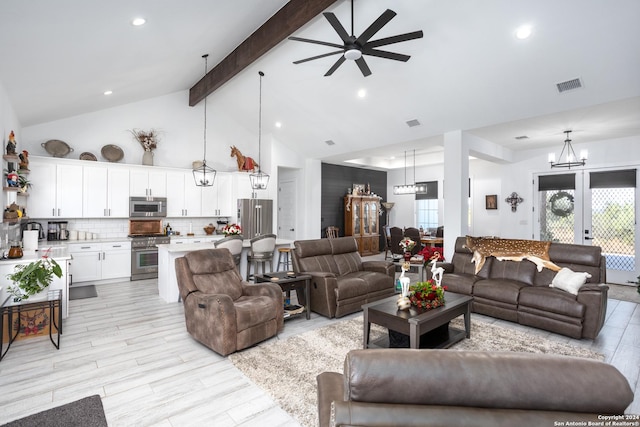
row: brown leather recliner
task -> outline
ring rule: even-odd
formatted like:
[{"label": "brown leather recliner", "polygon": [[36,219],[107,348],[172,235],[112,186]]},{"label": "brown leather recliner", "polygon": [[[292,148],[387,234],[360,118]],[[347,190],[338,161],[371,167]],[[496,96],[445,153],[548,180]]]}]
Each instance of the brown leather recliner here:
[{"label": "brown leather recliner", "polygon": [[557,422],[571,421],[578,425],[587,425],[588,421],[601,423],[604,415],[621,415],[633,400],[634,394],[626,378],[614,367],[603,362],[584,358],[526,353],[437,350],[389,349],[350,350],[345,360],[344,373],[324,372],[317,376],[319,426],[407,426],[507,426],[532,427],[561,425]]},{"label": "brown leather recliner", "polygon": [[187,331],[198,341],[223,356],[248,347],[276,335],[283,327],[283,295],[280,287],[270,283],[253,285],[243,281],[236,267],[233,256],[227,248],[201,250],[190,252],[175,261],[177,279],[181,298],[184,304],[184,308]]}]

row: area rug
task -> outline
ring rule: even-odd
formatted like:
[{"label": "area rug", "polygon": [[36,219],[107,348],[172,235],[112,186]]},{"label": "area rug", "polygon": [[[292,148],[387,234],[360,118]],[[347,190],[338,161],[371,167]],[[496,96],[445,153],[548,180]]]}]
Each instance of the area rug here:
[{"label": "area rug", "polygon": [[[283,340],[270,341],[259,346],[228,356],[232,363],[250,379],[266,391],[281,407],[295,418],[301,425],[309,427],[317,425],[317,399],[316,376],[325,371],[343,372],[344,359],[349,350],[362,348],[363,330],[363,320],[361,316],[350,320],[342,321]],[[603,355],[584,348],[550,340],[525,332],[472,320],[471,339],[462,341],[450,349],[455,350],[498,351],[513,351],[567,355],[604,360]],[[371,340],[376,340],[386,334],[388,330],[372,324]],[[463,329],[462,319],[456,319],[450,324],[457,328]]]},{"label": "area rug", "polygon": [[84,299],[88,298],[97,297],[97,291],[95,285],[89,285],[85,286],[69,287],[69,300],[73,300]]},{"label": "area rug", "polygon": [[108,427],[101,399],[99,395],[93,395],[64,405],[40,412],[12,422],[3,425],[2,427]]}]

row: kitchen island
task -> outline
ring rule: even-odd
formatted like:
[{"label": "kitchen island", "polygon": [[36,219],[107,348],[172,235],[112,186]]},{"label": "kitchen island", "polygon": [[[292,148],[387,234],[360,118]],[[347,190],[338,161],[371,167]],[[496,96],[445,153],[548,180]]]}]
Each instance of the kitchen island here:
[{"label": "kitchen island", "polygon": [[25,252],[22,258],[8,259],[0,259],[0,303],[4,302],[10,295],[7,288],[11,284],[7,278],[8,275],[13,273],[16,265],[25,265],[37,260],[46,255],[55,260],[60,266],[62,270],[62,277],[60,278],[53,276],[53,280],[50,286],[50,290],[54,290],[58,289],[62,291],[62,316],[65,320],[68,316],[68,289],[69,285],[68,274],[68,265],[71,257],[67,249],[66,245],[51,247],[42,247],[37,251],[29,252]]},{"label": "kitchen island", "polygon": [[[179,293],[175,268],[175,259],[184,256],[186,253],[198,250],[215,248],[214,242],[225,237],[220,235],[218,236],[208,236],[211,241],[199,243],[161,244],[157,245],[158,249],[158,284],[159,296],[167,302],[179,302]],[[292,247],[293,241],[286,239],[276,239],[276,247],[274,251],[272,270],[275,271],[277,267],[278,253],[278,248],[283,247]],[[243,249],[241,257],[240,269],[241,277],[246,270],[247,266],[247,254],[251,246],[249,238],[243,241]]]}]

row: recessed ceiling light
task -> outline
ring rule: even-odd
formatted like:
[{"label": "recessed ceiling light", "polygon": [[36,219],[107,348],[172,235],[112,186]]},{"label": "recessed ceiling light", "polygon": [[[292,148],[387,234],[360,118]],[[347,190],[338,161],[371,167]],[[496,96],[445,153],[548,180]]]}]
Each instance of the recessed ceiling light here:
[{"label": "recessed ceiling light", "polygon": [[515,32],[516,38],[517,38],[521,40],[527,39],[532,33],[532,26],[527,24],[523,25],[522,25],[516,29],[516,34]]},{"label": "recessed ceiling light", "polygon": [[111,90],[107,90],[102,94],[107,95],[111,95],[113,92]]},{"label": "recessed ceiling light", "polygon": [[366,95],[367,93],[365,89],[360,89],[357,94],[358,96],[358,97],[362,98],[366,97]]},{"label": "recessed ceiling light", "polygon": [[281,128],[282,127],[282,123],[280,122],[276,122],[275,125],[277,128]]},{"label": "recessed ceiling light", "polygon": [[146,19],[140,17],[132,20],[132,25],[137,26],[141,26],[145,24],[146,23]]}]

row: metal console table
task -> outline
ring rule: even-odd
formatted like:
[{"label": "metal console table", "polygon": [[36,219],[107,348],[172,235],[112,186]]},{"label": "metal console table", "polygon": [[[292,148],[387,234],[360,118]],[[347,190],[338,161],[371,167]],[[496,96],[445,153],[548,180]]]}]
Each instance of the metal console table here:
[{"label": "metal console table", "polygon": [[[0,361],[2,360],[19,334],[22,326],[21,313],[33,310],[48,308],[50,313],[49,326],[49,337],[56,349],[60,349],[60,336],[62,333],[62,290],[49,290],[46,296],[46,299],[37,301],[28,300],[14,301],[12,296],[8,297],[0,307]],[[9,340],[6,348],[3,352],[4,340],[4,321],[5,315],[7,316],[8,334]],[[14,314],[18,314],[17,319],[17,323],[14,334],[12,334],[14,327]],[[55,326],[57,335],[56,341],[53,337],[53,327]]]}]

